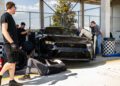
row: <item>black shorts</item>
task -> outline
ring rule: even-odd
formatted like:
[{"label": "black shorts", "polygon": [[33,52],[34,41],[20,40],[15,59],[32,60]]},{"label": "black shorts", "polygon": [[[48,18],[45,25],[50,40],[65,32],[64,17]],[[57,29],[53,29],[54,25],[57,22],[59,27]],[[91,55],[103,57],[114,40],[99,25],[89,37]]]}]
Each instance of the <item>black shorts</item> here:
[{"label": "black shorts", "polygon": [[14,55],[13,57],[13,53],[14,53],[11,49],[11,48],[10,44],[6,44],[5,43],[4,48],[7,58],[7,62],[12,63],[16,63],[18,61],[18,57]]}]

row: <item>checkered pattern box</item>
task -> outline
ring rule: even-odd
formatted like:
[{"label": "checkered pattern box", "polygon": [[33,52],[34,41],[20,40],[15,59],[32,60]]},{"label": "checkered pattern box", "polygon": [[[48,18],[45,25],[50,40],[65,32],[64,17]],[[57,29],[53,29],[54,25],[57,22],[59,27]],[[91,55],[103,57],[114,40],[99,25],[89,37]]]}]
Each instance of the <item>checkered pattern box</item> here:
[{"label": "checkered pattern box", "polygon": [[103,47],[103,56],[107,56],[108,55],[109,56],[115,54],[115,39],[108,38],[104,38]]}]

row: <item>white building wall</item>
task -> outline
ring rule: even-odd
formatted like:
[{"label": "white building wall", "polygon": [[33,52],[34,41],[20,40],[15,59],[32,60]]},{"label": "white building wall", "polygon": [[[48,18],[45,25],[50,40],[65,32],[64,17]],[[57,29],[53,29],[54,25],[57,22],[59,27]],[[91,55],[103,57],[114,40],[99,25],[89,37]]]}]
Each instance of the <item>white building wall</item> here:
[{"label": "white building wall", "polygon": [[113,9],[112,13],[113,11],[113,17],[112,15],[113,19],[112,18],[113,25],[112,23],[113,27],[112,25],[113,31],[113,32],[120,31],[120,5],[114,5],[112,9]]},{"label": "white building wall", "polygon": [[120,40],[120,0],[113,0],[111,4],[112,8],[111,6],[111,13],[112,11],[111,15],[112,13],[111,18],[111,31],[113,34],[113,36],[117,39],[115,40]]}]

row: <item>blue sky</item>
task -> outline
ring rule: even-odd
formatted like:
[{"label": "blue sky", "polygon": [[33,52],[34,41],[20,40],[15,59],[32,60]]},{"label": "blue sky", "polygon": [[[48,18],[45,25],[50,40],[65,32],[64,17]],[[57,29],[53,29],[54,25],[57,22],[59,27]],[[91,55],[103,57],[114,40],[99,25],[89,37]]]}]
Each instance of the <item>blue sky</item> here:
[{"label": "blue sky", "polygon": [[34,3],[38,3],[39,0],[5,0],[5,2],[12,1],[16,3],[16,5],[27,5],[25,6],[36,4]]},{"label": "blue sky", "polygon": [[[34,11],[38,12],[39,10],[39,0],[5,0],[5,2],[11,1],[15,2],[17,7],[17,11]],[[27,23],[27,27],[26,28],[30,27],[29,26],[29,18],[28,13],[18,12],[14,15],[14,17],[15,19],[18,24],[20,24],[21,21],[25,21]],[[31,16],[32,16],[31,23],[31,27],[36,29],[40,28],[39,21],[39,14],[32,13]],[[85,11],[85,15],[89,15],[99,16],[100,12],[99,14],[99,9],[95,9],[90,11]],[[49,4],[54,10],[54,7],[56,3],[55,1],[57,0],[45,0],[47,4]],[[85,4],[85,9],[95,8],[96,7],[100,7],[97,5],[93,5]],[[53,13],[53,12],[50,8],[45,5],[44,10],[45,8],[45,12]],[[89,25],[89,17],[87,16],[85,18],[85,24],[86,26]],[[76,4],[78,5],[72,10],[76,11],[79,11],[80,9],[80,4]],[[49,26],[49,17],[47,18],[45,18],[45,26]],[[98,24],[99,22],[99,17],[91,17],[90,21],[91,20],[96,20]],[[45,14],[45,17],[50,16],[50,14]],[[76,19],[78,18],[76,15]],[[73,5],[75,4],[74,2]],[[76,25],[77,27],[77,22]]]}]

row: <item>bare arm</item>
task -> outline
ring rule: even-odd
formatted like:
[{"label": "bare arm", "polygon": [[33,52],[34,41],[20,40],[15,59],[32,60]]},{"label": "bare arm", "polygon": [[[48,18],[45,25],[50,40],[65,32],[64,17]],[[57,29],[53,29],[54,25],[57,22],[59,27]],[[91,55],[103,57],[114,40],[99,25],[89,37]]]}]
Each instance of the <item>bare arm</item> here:
[{"label": "bare arm", "polygon": [[21,35],[25,35],[29,32],[27,31],[23,31],[25,32],[21,32]]},{"label": "bare arm", "polygon": [[30,33],[30,30],[25,30],[27,31],[21,32],[21,35],[26,35]]},{"label": "bare arm", "polygon": [[13,43],[14,42],[12,38],[10,36],[7,30],[8,28],[8,24],[6,23],[2,23],[2,33],[5,38],[9,43]]}]

